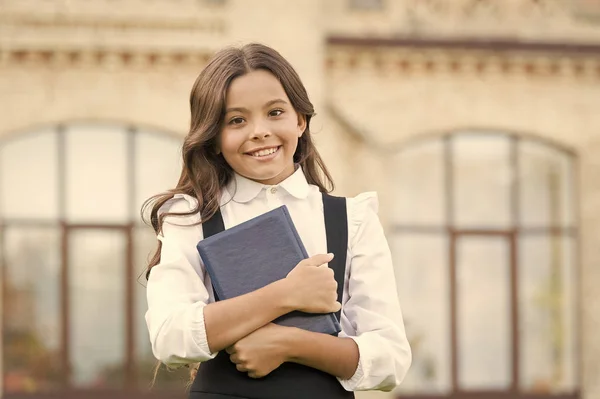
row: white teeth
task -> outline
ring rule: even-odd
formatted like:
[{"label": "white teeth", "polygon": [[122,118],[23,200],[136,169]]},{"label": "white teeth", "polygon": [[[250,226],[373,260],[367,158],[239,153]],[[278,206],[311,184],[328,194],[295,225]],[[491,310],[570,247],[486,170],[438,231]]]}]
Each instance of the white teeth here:
[{"label": "white teeth", "polygon": [[255,157],[260,157],[269,155],[277,151],[278,147],[273,147],[273,148],[261,150],[253,153],[251,155]]}]

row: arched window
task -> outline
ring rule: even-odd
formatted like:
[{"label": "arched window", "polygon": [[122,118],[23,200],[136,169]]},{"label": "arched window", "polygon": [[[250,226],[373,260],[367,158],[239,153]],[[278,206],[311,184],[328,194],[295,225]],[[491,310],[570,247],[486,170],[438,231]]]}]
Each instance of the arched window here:
[{"label": "arched window", "polygon": [[[156,240],[151,229],[141,223],[139,213],[142,202],[150,196],[173,187],[179,178],[181,137],[149,129],[106,124],[73,123],[55,127],[48,127],[2,138],[0,142],[0,256],[4,297],[2,313],[3,323],[3,368],[4,390],[7,395],[30,393],[36,398],[56,391],[106,390],[135,392],[147,390],[156,364],[151,352],[144,317],[146,305],[143,273],[149,253],[155,248]],[[160,372],[157,389],[172,387],[183,392],[186,382],[186,370],[176,373]]]},{"label": "arched window", "polygon": [[404,307],[405,320],[413,351],[413,365],[400,391],[403,397],[423,395],[434,397],[518,398],[533,394],[563,397],[577,397],[577,319],[576,315],[577,227],[574,180],[575,158],[569,151],[539,140],[495,132],[467,131],[421,140],[410,144],[397,154],[394,163],[397,167],[393,212],[393,231],[391,243],[395,261],[399,294]]}]

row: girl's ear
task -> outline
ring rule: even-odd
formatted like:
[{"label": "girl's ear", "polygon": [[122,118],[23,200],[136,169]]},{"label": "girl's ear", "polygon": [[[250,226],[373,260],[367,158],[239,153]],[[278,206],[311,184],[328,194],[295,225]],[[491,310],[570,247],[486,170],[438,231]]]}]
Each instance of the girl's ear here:
[{"label": "girl's ear", "polygon": [[301,114],[298,114],[298,126],[299,132],[298,137],[301,137],[305,130],[307,125],[305,116]]}]

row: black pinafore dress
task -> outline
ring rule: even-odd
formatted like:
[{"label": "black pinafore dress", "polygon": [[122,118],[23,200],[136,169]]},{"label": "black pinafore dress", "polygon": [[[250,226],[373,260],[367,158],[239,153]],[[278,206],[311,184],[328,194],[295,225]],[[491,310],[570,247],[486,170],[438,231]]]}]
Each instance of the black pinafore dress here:
[{"label": "black pinafore dress", "polygon": [[[189,399],[317,399],[321,398],[334,399],[355,399],[354,393],[345,390],[334,376],[316,369],[294,363],[285,363],[262,379],[253,379],[238,370],[225,351],[220,351],[215,358],[200,365],[195,379],[190,389]],[[344,197],[336,197],[323,193],[323,200],[328,252],[334,253],[335,257],[329,265],[334,271],[335,278],[338,284],[338,300],[341,304],[344,283],[348,236],[346,201]],[[225,230],[221,214],[219,210],[212,218],[203,223],[204,236],[208,237]],[[340,311],[336,315],[340,321]]]}]

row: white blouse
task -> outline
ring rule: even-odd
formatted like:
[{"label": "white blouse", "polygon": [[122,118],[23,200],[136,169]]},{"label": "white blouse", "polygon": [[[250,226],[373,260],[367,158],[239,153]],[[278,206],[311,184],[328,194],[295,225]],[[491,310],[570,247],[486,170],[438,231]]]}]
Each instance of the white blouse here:
[{"label": "white blouse", "polygon": [[[338,336],[353,338],[359,349],[359,364],[353,378],[339,381],[346,390],[391,390],[402,381],[411,363],[412,355],[406,336],[397,293],[390,251],[380,222],[377,215],[378,201],[375,193],[364,193],[347,200],[349,237],[341,317],[342,332]],[[204,305],[215,301],[211,283],[195,245],[203,238],[202,225],[189,226],[199,221],[199,214],[183,217],[172,216],[165,218],[162,235],[157,238],[162,241],[161,262],[153,268],[147,286],[148,309],[146,319],[154,355],[162,362],[172,367],[178,367],[184,364],[206,361],[215,357],[217,353],[211,353],[208,346],[203,314]],[[282,205],[286,205],[309,255],[327,253],[322,197],[318,187],[308,184],[300,167],[294,174],[276,186],[266,186],[237,175],[222,194],[221,209],[225,227],[229,228]],[[196,199],[186,195],[177,195],[161,208],[161,212],[188,212],[196,206]]]}]

